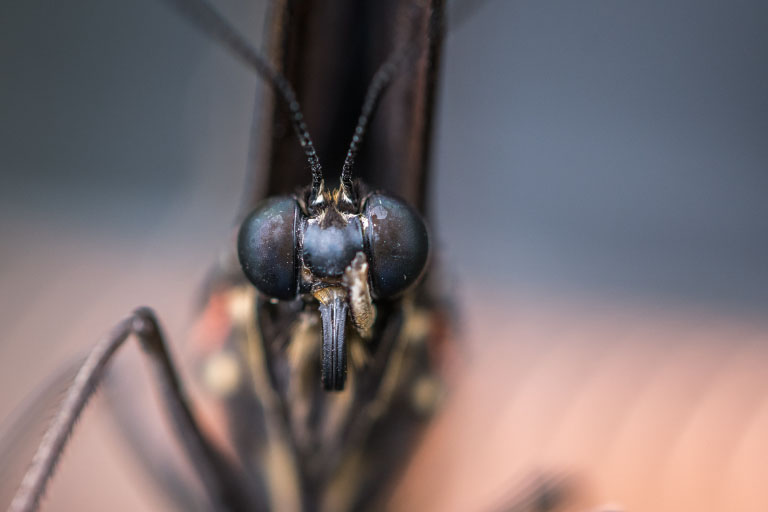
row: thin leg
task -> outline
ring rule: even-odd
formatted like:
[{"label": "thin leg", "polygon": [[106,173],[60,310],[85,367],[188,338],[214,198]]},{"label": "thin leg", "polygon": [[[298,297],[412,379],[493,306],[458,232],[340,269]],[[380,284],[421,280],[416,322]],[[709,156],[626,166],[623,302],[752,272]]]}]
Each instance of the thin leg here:
[{"label": "thin leg", "polygon": [[149,359],[168,416],[180,441],[212,500],[222,510],[239,510],[250,508],[250,499],[233,466],[218,452],[201,431],[190,409],[178,376],[166,347],[163,336],[153,312],[147,308],[140,308],[115,326],[105,339],[99,342],[87,357],[69,390],[59,412],[44,436],[8,512],[31,512],[35,511],[60,458],[75,424],[102,378],[106,367],[117,350],[132,333],[136,335]]}]

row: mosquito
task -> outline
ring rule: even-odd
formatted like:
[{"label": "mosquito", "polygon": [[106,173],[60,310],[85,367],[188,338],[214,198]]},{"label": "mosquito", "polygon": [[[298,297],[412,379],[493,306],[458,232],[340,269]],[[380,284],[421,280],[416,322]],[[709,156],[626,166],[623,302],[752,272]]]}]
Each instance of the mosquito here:
[{"label": "mosquito", "polygon": [[[365,17],[349,20],[351,29],[334,43],[357,41],[379,54],[382,43],[370,41],[377,20],[395,40],[369,79],[344,157],[336,173],[324,170],[294,86],[300,84],[305,98],[334,91],[311,89],[309,78],[297,79],[294,58],[315,44],[333,46],[331,38],[312,39],[306,27],[321,10],[300,2],[277,2],[273,8],[274,37],[281,39],[279,56],[265,57],[205,0],[164,0],[210,38],[257,73],[272,89],[276,103],[270,124],[273,138],[262,148],[267,155],[269,184],[251,198],[231,252],[232,257],[210,275],[203,315],[221,314],[228,326],[214,353],[200,354],[214,388],[234,372],[246,375],[220,397],[234,455],[210,438],[190,402],[154,311],[141,307],[119,322],[87,356],[37,451],[9,510],[16,512],[36,510],[75,425],[118,350],[129,339],[136,338],[147,357],[168,420],[204,490],[206,507],[218,510],[364,510],[381,500],[419,431],[435,409],[440,393],[439,348],[446,336],[445,306],[432,292],[434,270],[425,278],[430,258],[429,232],[423,217],[433,100],[444,11],[440,0],[384,2],[363,8],[351,1],[345,7]],[[388,89],[399,112],[384,114],[375,125],[374,112]],[[287,124],[294,132],[290,157],[284,157],[286,138],[279,130]],[[323,136],[322,151],[329,150],[341,136]],[[361,151],[369,128],[376,144],[369,151]],[[305,162],[297,164],[295,155],[303,153]],[[409,79],[397,87],[401,74]]]}]

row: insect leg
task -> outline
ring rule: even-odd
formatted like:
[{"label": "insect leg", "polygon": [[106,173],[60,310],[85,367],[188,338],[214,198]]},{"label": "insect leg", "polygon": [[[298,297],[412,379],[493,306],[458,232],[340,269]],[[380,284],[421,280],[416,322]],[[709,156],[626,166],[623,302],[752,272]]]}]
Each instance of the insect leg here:
[{"label": "insect leg", "polygon": [[117,324],[104,339],[93,348],[78,372],[59,411],[44,436],[9,510],[11,512],[30,512],[36,510],[40,500],[60,458],[75,424],[104,375],[105,368],[117,351],[131,334],[135,334],[149,359],[166,410],[175,432],[214,503],[224,510],[240,510],[249,506],[249,500],[244,486],[238,481],[235,469],[214,447],[201,431],[192,413],[154,313],[149,308],[140,308]]}]

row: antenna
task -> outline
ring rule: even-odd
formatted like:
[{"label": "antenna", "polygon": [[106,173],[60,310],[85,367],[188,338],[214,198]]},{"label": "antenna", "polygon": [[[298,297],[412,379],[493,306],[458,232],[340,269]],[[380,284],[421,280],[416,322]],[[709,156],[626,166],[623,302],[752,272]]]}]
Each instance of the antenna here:
[{"label": "antenna", "polygon": [[375,73],[368,87],[363,104],[345,160],[342,167],[341,180],[342,186],[350,197],[352,193],[352,172],[354,163],[372,114],[385,88],[393,81],[396,72],[410,53],[410,44],[403,48],[393,51]]},{"label": "antenna", "polygon": [[[352,173],[356,157],[362,142],[372,114],[375,109],[387,86],[391,84],[401,66],[419,49],[418,42],[415,37],[419,32],[414,30],[414,33],[408,42],[399,48],[393,49],[389,55],[376,71],[369,84],[362,107],[342,169],[341,178],[341,184],[348,197],[352,197],[353,192],[352,185]],[[438,18],[434,12],[430,15],[427,39],[434,37],[437,32],[443,28],[436,22]]]},{"label": "antenna", "polygon": [[290,112],[290,119],[311,169],[312,175],[312,190],[310,202],[314,201],[320,193],[323,179],[322,168],[294,90],[287,79],[279,72],[271,67],[267,59],[263,56],[218,12],[205,0],[164,0],[192,22],[205,33],[230,51],[253,69],[265,80],[270,83],[278,94],[283,100]]}]

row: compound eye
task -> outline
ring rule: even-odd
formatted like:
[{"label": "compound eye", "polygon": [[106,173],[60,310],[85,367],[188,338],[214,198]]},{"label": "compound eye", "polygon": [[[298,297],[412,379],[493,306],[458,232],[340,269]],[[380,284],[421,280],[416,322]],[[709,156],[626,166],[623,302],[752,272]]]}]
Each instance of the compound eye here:
[{"label": "compound eye", "polygon": [[404,291],[418,280],[426,265],[429,254],[429,238],[425,224],[420,215],[404,201],[382,194],[373,194],[368,197],[364,206],[363,213],[368,222],[365,230],[371,258],[371,279],[374,295],[379,298],[391,297]]},{"label": "compound eye", "polygon": [[298,276],[296,260],[296,231],[298,208],[295,200],[289,197],[276,197],[263,200],[248,216],[242,223],[238,236],[238,257],[246,277],[263,293],[273,298],[287,300],[296,298],[298,286]]}]

